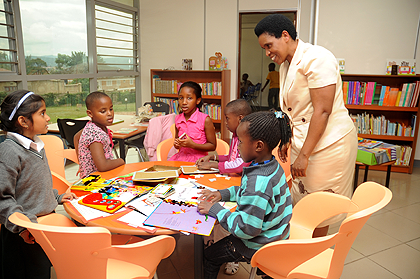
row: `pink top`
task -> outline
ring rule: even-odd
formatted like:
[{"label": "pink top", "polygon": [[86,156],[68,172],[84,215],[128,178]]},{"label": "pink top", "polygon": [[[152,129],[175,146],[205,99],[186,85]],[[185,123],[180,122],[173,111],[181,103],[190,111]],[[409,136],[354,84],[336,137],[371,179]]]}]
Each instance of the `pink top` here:
[{"label": "pink top", "polygon": [[244,166],[245,167],[246,167],[250,165],[250,163],[245,163],[242,158],[241,158],[239,153],[238,146],[239,140],[235,132],[233,134],[228,155],[218,155],[219,162],[218,165],[219,170],[221,174],[226,173],[236,173],[241,174]]},{"label": "pink top", "polygon": [[89,148],[92,143],[97,142],[101,143],[103,145],[103,149],[106,159],[113,159],[112,148],[113,147],[112,134],[111,130],[107,129],[107,133],[95,124],[93,122],[89,121],[84,128],[80,137],[79,142],[79,152],[78,156],[80,173],[80,177],[83,178],[87,176],[92,173],[97,171],[97,167],[94,163],[91,152]]},{"label": "pink top", "polygon": [[[187,122],[183,112],[175,117],[175,124],[178,131],[178,136],[183,134],[185,132],[195,143],[199,144],[203,144],[207,142],[205,131],[205,119],[210,116],[201,112],[197,109],[190,117]],[[196,162],[200,158],[207,155],[208,152],[185,147],[181,147],[177,153],[168,160],[173,161],[179,161]]]}]

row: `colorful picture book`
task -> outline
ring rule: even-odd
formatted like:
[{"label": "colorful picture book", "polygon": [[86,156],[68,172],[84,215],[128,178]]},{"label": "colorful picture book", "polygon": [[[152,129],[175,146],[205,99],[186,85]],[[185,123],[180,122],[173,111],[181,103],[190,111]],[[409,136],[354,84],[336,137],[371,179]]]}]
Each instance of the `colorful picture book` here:
[{"label": "colorful picture book", "polygon": [[159,184],[153,188],[150,192],[150,194],[154,195],[160,198],[165,198],[169,196],[175,192],[175,190],[171,184]]},{"label": "colorful picture book", "polygon": [[87,191],[91,191],[99,189],[110,184],[115,180],[113,179],[105,180],[99,175],[92,175],[92,174],[76,182],[71,186],[71,190]]},{"label": "colorful picture book", "polygon": [[359,147],[370,148],[368,149],[376,147],[382,144],[384,142],[378,141],[367,139],[363,139],[359,138],[359,142],[358,143]]},{"label": "colorful picture book", "polygon": [[146,217],[150,216],[150,215],[163,201],[162,199],[157,197],[149,192],[149,193],[146,194],[138,197],[126,204],[126,207],[134,210],[140,213]]},{"label": "colorful picture book", "polygon": [[114,213],[122,207],[128,202],[138,196],[149,192],[153,187],[145,186],[138,186],[133,183],[133,173],[127,175],[114,178],[109,181],[113,181],[107,185],[102,185],[102,187],[93,191],[78,202],[80,204],[110,213]]},{"label": "colorful picture book", "polygon": [[201,215],[197,210],[197,206],[189,206],[176,204],[172,204],[167,202],[162,202],[150,216],[144,222],[145,225],[173,229],[173,230],[184,231],[196,234],[208,236],[211,232],[214,226],[216,219],[210,216],[206,215]]}]

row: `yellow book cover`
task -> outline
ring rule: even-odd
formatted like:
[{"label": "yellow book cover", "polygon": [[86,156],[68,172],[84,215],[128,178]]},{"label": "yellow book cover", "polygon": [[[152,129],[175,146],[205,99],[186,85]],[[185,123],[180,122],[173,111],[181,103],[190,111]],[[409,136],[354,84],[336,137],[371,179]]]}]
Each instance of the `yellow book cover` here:
[{"label": "yellow book cover", "polygon": [[403,92],[399,91],[398,90],[397,100],[396,98],[395,106],[399,106],[399,102],[401,97],[401,93]]}]

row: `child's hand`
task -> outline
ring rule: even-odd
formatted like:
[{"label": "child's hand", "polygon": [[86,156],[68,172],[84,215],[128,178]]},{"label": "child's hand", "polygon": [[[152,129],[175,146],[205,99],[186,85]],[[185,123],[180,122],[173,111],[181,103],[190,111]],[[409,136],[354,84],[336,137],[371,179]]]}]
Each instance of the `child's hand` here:
[{"label": "child's hand", "polygon": [[71,193],[65,193],[62,198],[61,202],[70,201],[77,198],[77,197],[74,193],[70,192]]},{"label": "child's hand", "polygon": [[34,244],[34,238],[30,233],[28,229],[23,230],[20,234],[19,232],[19,236],[21,236],[26,243],[30,244]]},{"label": "child's hand", "polygon": [[180,146],[183,147],[188,147],[192,148],[194,143],[191,138],[187,135],[185,135],[181,140],[179,137],[178,141]]},{"label": "child's hand", "polygon": [[210,209],[214,203],[213,203],[206,201],[202,201],[197,205],[197,209],[199,213],[205,215],[203,214],[208,214]]},{"label": "child's hand", "polygon": [[196,165],[197,165],[201,162],[207,162],[215,156],[211,155],[208,155],[203,157],[202,157],[196,161]]},{"label": "child's hand", "polygon": [[207,201],[212,203],[219,202],[221,199],[222,198],[220,192],[218,191],[211,191],[207,189],[205,189],[198,193],[202,195],[198,198],[198,199],[202,201]]},{"label": "child's hand", "polygon": [[212,162],[200,162],[195,164],[197,165],[197,166],[199,170],[209,170],[215,167],[212,166]]}]

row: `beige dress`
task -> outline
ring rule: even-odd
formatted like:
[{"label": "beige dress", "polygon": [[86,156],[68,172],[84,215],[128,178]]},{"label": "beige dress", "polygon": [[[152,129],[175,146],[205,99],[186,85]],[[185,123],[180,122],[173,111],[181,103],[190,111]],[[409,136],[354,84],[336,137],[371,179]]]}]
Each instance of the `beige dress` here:
[{"label": "beige dress", "polygon": [[[333,104],[333,108],[323,135],[315,147],[309,159],[305,177],[294,178],[291,192],[294,205],[306,195],[318,191],[327,191],[351,197],[353,190],[353,180],[357,150],[357,132],[344,104],[343,98],[341,77],[339,73],[338,64],[334,55],[323,47],[311,45],[298,40],[298,45],[291,63],[285,62],[280,66],[280,102],[281,108],[291,119],[293,135],[291,153],[291,164],[295,161],[305,141],[313,112],[309,89],[324,87],[336,83],[336,91]],[[321,223],[320,227],[335,223],[344,217],[338,216]]]}]

